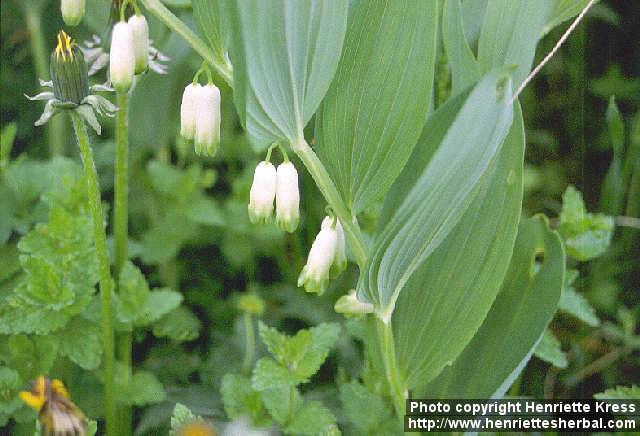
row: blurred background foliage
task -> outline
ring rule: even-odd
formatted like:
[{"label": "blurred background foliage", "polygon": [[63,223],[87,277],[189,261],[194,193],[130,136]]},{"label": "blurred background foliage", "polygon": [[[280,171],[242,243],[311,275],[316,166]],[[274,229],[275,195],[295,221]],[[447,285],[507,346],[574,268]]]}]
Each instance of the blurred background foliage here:
[{"label": "blurred background foliage", "polygon": [[[293,287],[324,213],[324,201],[300,162],[295,162],[301,176],[302,202],[301,229],[286,235],[274,225],[250,226],[247,215],[248,193],[255,164],[262,158],[250,149],[232,105],[231,91],[220,82],[223,105],[222,145],[215,159],[200,159],[179,136],[179,107],[182,90],[202,62],[196,54],[152,17],[148,17],[155,46],[171,58],[166,76],[148,72],[134,86],[130,111],[130,256],[152,287],[165,287],[181,292],[184,304],[156,322],[135,330],[134,361],[137,369],[155,376],[151,382],[143,377],[137,389],[142,391],[152,384],[150,396],[139,392],[135,416],[136,432],[143,434],[166,428],[175,402],[186,404],[194,413],[220,421],[226,420],[218,390],[224,373],[239,370],[244,356],[245,325],[237,303],[241,293],[253,292],[266,300],[265,323],[290,333],[329,320],[343,323],[343,332],[327,363],[304,389],[306,395],[321,399],[342,420],[336,385],[360,375],[362,362],[358,322],[346,322],[332,310],[335,300],[353,284],[357,270],[342,275],[320,299]],[[569,253],[567,278],[560,309],[533,358],[509,393],[544,398],[587,398],[610,387],[640,383],[640,138],[640,2],[621,0],[600,1],[559,52],[521,96],[527,135],[524,217],[544,212],[561,232]],[[17,244],[22,237],[49,219],[52,193],[78,158],[68,118],[60,116],[45,128],[32,127],[43,108],[24,99],[38,90],[38,78],[48,78],[48,58],[57,31],[63,26],[56,0],[2,0],[0,82],[2,145],[0,166],[0,302],[9,296],[21,273]],[[61,353],[49,366],[53,375],[64,376],[76,401],[89,416],[100,416],[100,387],[91,371],[72,365],[69,353]],[[16,431],[35,417],[11,398],[39,370],[33,367],[16,381],[12,374],[0,375],[0,425],[14,413]],[[108,119],[102,136],[93,138],[104,202],[113,200],[114,123]],[[76,41],[88,40],[94,33],[108,41],[109,6],[106,0],[88,0],[84,22],[70,31]],[[194,29],[189,0],[166,0],[166,4]],[[548,34],[538,48],[538,60],[551,49],[567,26],[567,22]],[[11,351],[8,336],[0,336],[0,362],[10,368]],[[438,91],[447,93],[448,82],[446,63],[439,63]],[[366,229],[375,225],[377,210],[367,212],[362,220]],[[37,360],[43,358],[36,342],[18,349],[36,349]],[[105,81],[104,70],[93,77],[99,82]],[[588,240],[571,240],[576,234]],[[582,214],[582,206],[594,215]]]}]

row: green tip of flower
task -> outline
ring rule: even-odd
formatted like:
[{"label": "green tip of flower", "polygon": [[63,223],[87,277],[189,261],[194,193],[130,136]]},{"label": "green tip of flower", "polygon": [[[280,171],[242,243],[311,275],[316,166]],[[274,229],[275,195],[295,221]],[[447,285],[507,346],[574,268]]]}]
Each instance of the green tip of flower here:
[{"label": "green tip of flower", "polygon": [[305,266],[299,276],[297,283],[298,287],[304,287],[305,291],[311,293],[315,293],[319,296],[323,295],[326,290],[328,282],[328,277],[319,279],[312,277],[308,273],[307,267]]},{"label": "green tip of flower", "polygon": [[284,231],[289,232],[287,233],[292,233],[297,229],[299,222],[299,218],[294,218],[284,219],[280,218],[276,218],[276,221],[279,227]]}]

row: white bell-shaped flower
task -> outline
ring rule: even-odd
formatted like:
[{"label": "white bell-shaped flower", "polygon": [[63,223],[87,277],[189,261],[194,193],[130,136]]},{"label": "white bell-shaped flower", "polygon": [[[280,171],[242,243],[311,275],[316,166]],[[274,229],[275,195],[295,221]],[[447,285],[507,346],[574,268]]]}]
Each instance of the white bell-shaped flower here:
[{"label": "white bell-shaped flower", "polygon": [[181,115],[181,135],[188,140],[193,140],[195,136],[196,116],[196,100],[198,96],[201,85],[195,83],[191,83],[184,89],[180,111]]},{"label": "white bell-shaped flower", "polygon": [[298,278],[298,286],[303,286],[307,292],[313,292],[321,295],[325,292],[330,276],[331,267],[334,261],[338,242],[338,235],[335,226],[326,226],[320,230],[313,243],[308,256],[307,262]]},{"label": "white bell-shaped flower", "polygon": [[374,310],[373,304],[358,300],[355,289],[352,289],[348,294],[344,295],[338,299],[334,306],[334,310],[338,313],[344,314],[346,317],[361,316],[368,313],[372,313]]},{"label": "white bell-shaped flower", "polygon": [[297,228],[299,220],[299,204],[300,196],[298,186],[298,175],[294,165],[291,161],[286,161],[278,166],[277,171],[276,204],[276,222],[282,229],[288,232],[292,232]]},{"label": "white bell-shaped flower", "polygon": [[196,96],[195,113],[195,131],[194,140],[195,150],[198,155],[211,156],[215,155],[220,141],[220,129],[221,117],[220,110],[221,99],[219,90],[214,84],[209,84],[199,88]]},{"label": "white bell-shaped flower", "polygon": [[148,66],[149,50],[149,27],[146,18],[142,15],[132,15],[128,21],[133,37],[134,56],[135,62],[135,67],[134,69],[136,75],[146,71]]},{"label": "white bell-shaped flower", "polygon": [[325,217],[322,223],[322,228],[334,226],[334,219],[335,221],[335,229],[337,233],[338,240],[337,241],[335,257],[330,271],[332,279],[338,276],[346,269],[347,264],[346,251],[346,244],[343,226],[337,218]]},{"label": "white bell-shaped flower", "polygon": [[254,174],[253,182],[250,191],[250,199],[248,207],[249,218],[252,223],[264,223],[269,221],[273,213],[274,201],[276,195],[277,175],[276,168],[269,161],[261,161],[256,168]]},{"label": "white bell-shaped flower", "polygon": [[64,21],[66,25],[70,26],[74,26],[78,25],[81,21],[84,15],[85,11],[85,0],[61,0],[61,13]]},{"label": "white bell-shaped flower", "polygon": [[135,67],[135,61],[133,35],[131,28],[128,23],[121,21],[114,25],[112,36],[109,61],[110,65],[110,79],[112,84],[115,89],[121,92],[127,92],[130,88],[133,80]]}]

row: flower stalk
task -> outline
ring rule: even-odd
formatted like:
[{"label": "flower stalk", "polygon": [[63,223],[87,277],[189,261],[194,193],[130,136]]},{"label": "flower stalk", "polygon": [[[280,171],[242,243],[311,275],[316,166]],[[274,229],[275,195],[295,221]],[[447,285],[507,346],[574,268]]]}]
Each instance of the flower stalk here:
[{"label": "flower stalk", "polygon": [[407,397],[407,390],[405,386],[399,369],[397,363],[395,351],[395,347],[392,327],[390,322],[386,323],[380,319],[376,318],[376,324],[386,376],[388,383],[396,415],[400,420],[405,414],[405,404]]},{"label": "flower stalk", "polygon": [[94,242],[99,265],[99,284],[102,314],[102,324],[104,367],[104,404],[106,427],[106,435],[113,436],[117,435],[117,427],[115,407],[115,376],[114,333],[112,325],[112,295],[114,287],[114,283],[111,276],[106,244],[106,234],[98,178],[92,151],[83,118],[75,110],[70,112],[79,148],[87,182],[88,199],[92,217]]}]

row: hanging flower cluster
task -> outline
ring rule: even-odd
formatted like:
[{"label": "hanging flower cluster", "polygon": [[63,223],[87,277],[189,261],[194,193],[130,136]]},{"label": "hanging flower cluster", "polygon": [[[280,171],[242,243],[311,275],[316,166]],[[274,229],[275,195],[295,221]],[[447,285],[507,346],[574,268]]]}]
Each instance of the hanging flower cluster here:
[{"label": "hanging flower cluster", "polygon": [[89,86],[87,68],[82,52],[69,36],[62,30],[57,36],[57,45],[52,53],[50,67],[51,81],[40,81],[41,86],[53,89],[51,91],[45,91],[33,97],[25,96],[31,100],[42,100],[46,101],[44,112],[35,123],[36,127],[47,123],[51,117],[64,110],[76,110],[97,133],[101,134],[101,127],[95,114],[113,116],[117,110],[116,106],[103,97],[94,93],[100,91],[114,91],[110,87],[103,85],[97,85]]},{"label": "hanging flower cluster", "polygon": [[329,279],[338,276],[346,267],[346,252],[344,231],[337,217],[333,216],[328,216],[323,219],[320,232],[317,235],[313,243],[308,256],[307,262],[298,278],[298,286],[303,286],[307,292],[312,292],[321,295],[325,292]]},{"label": "hanging flower cluster", "polygon": [[187,85],[183,93],[180,112],[181,112],[181,134],[185,139],[194,141],[194,146],[196,154],[211,157],[215,155],[220,141],[221,106],[221,98],[219,89],[212,83],[210,77],[208,85],[203,86],[196,82],[201,71],[199,71],[191,84]]},{"label": "hanging flower cluster", "polygon": [[[278,145],[273,145],[269,149],[266,160],[259,163],[255,169],[253,181],[250,192],[250,199],[248,207],[249,218],[252,223],[266,223],[270,221],[273,214],[275,200],[276,222],[284,231],[293,232],[297,228],[299,221],[299,200],[298,175],[294,165],[289,160],[284,150]],[[284,161],[276,168],[270,162],[271,152],[275,147],[279,147],[284,157]]]},{"label": "hanging flower cluster", "polygon": [[149,31],[146,19],[143,15],[135,14],[126,21],[122,20],[115,24],[112,31],[111,45],[109,59],[109,65],[110,79],[115,89],[121,92],[127,92],[130,88],[133,81],[134,75],[143,73],[147,70],[149,63]]}]

